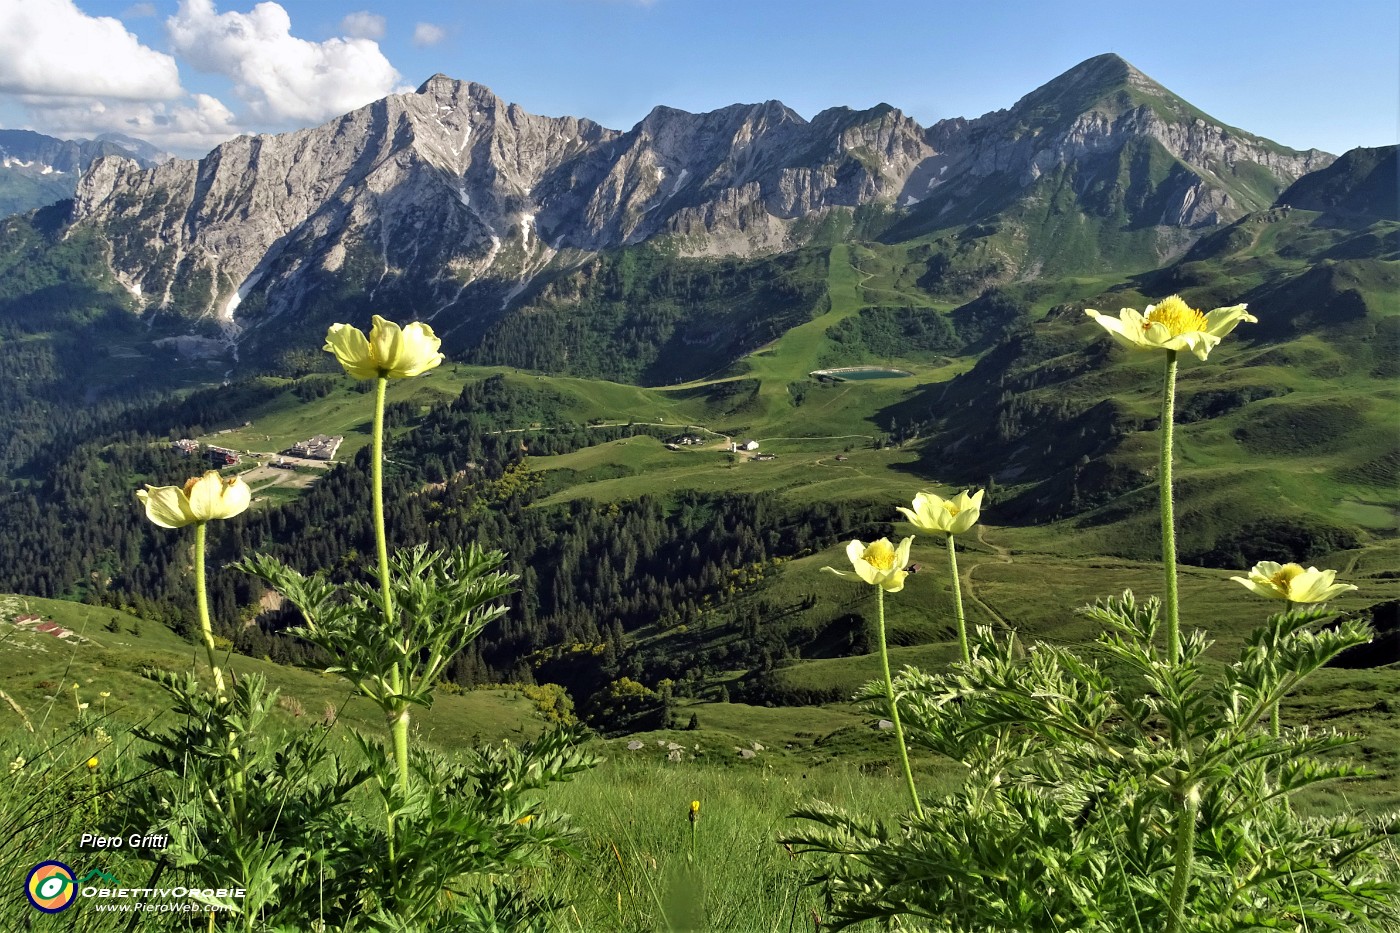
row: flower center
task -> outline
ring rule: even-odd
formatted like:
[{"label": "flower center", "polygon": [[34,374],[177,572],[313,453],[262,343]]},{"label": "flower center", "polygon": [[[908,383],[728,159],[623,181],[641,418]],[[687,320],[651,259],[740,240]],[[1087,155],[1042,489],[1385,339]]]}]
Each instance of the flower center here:
[{"label": "flower center", "polygon": [[867,563],[880,570],[885,571],[893,569],[896,556],[895,548],[886,539],[880,539],[868,545],[862,556]]},{"label": "flower center", "polygon": [[1178,296],[1173,295],[1156,305],[1144,316],[1149,325],[1154,323],[1163,325],[1173,337],[1192,332],[1205,331],[1207,327],[1207,318],[1201,311],[1191,308]]},{"label": "flower center", "polygon": [[1287,595],[1290,591],[1291,580],[1303,573],[1303,568],[1297,564],[1290,563],[1281,566],[1279,570],[1270,577],[1270,582]]},{"label": "flower center", "polygon": [[950,515],[956,516],[960,512],[960,508],[951,501],[944,501],[943,506]]}]

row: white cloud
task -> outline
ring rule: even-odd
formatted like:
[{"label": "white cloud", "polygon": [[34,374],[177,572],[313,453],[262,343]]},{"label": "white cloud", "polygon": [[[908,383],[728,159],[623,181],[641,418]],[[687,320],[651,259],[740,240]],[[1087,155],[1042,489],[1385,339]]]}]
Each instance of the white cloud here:
[{"label": "white cloud", "polygon": [[57,101],[45,97],[43,108],[35,107],[31,112],[40,119],[37,131],[61,137],[91,137],[104,132],[120,132],[148,141],[162,148],[186,155],[198,155],[240,133],[233,114],[219,99],[203,94],[188,97],[189,103],[82,100]]},{"label": "white cloud", "polygon": [[228,76],[255,119],[277,123],[316,122],[347,112],[397,90],[401,78],[374,41],[362,38],[334,39],[314,43],[291,35],[291,20],[285,9],[275,2],[260,2],[248,13],[218,13],[212,0],[182,0],[177,13],[166,21],[173,51],[197,70]]},{"label": "white cloud", "polygon": [[121,17],[124,19],[152,17],[156,15],[156,9],[154,3],[148,2],[138,2],[130,6],[122,12]]},{"label": "white cloud", "polygon": [[386,27],[386,20],[384,16],[367,11],[356,11],[345,16],[341,23],[341,29],[347,36],[366,39],[380,39],[385,35]]},{"label": "white cloud", "polygon": [[426,22],[420,22],[415,24],[412,40],[415,46],[424,47],[432,46],[441,42],[446,36],[446,30],[438,25]]},{"label": "white cloud", "polygon": [[182,94],[176,61],[172,57],[146,47],[115,18],[87,16],[69,0],[10,0],[0,4],[0,91],[41,96],[90,96],[122,100],[167,100]]}]

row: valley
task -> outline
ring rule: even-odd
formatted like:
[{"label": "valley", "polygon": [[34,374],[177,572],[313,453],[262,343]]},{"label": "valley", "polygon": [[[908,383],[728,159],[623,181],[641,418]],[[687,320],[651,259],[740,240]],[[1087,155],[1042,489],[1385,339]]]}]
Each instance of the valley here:
[{"label": "valley", "polygon": [[[1246,302],[1253,316],[1202,360],[1182,352],[1171,427],[1182,627],[1204,680],[1224,684],[1253,656],[1271,605],[1231,580],[1262,560],[1317,566],[1356,588],[1331,602],[1341,617],[1373,625],[1374,641],[1345,650],[1275,707],[1289,737],[1347,733],[1359,772],[1290,794],[1301,813],[1379,818],[1400,806],[1400,236],[1392,148],[1304,154],[1216,123],[1115,56],[1097,56],[993,115],[921,128],[892,108],[825,111],[808,123],[776,102],[695,115],[660,107],[628,134],[569,118],[538,118],[444,75],[313,130],[234,140],[204,160],[146,168],[99,161],[72,200],[0,221],[0,572],[0,685],[6,757],[33,758],[44,734],[133,772],[141,745],[194,720],[159,716],[168,692],[143,671],[183,672],[204,664],[189,540],[145,522],[134,492],[198,475],[212,445],[244,456],[220,472],[251,485],[251,508],[210,525],[207,581],[213,643],[237,682],[278,688],[266,721],[372,768],[395,733],[374,703],[325,670],[338,659],[297,629],[306,619],[281,590],[232,565],[259,552],[352,589],[370,579],[374,384],[350,379],[320,347],[331,322],[368,329],[369,314],[429,322],[448,359],[416,377],[388,380],[383,412],[386,547],[499,547],[518,582],[502,600],[509,610],[446,663],[412,724],[425,755],[506,754],[562,725],[581,727],[580,753],[608,759],[556,795],[585,820],[612,879],[601,895],[583,873],[556,864],[520,882],[531,892],[562,891],[586,916],[569,928],[675,915],[698,834],[724,831],[758,855],[725,873],[721,843],[706,842],[713,879],[743,905],[721,928],[818,909],[794,854],[769,843],[793,828],[765,799],[801,808],[817,787],[839,805],[894,819],[907,801],[879,703],[853,699],[892,670],[959,671],[958,606],[981,651],[1005,644],[1008,667],[1071,648],[1114,677],[1127,665],[1088,606],[1130,588],[1141,599],[1161,594],[1161,355],[1117,348],[1084,310],[1142,309],[1174,293],[1201,311]],[[914,533],[896,511],[916,495],[985,491],[976,531],[957,536],[957,591],[941,534],[919,532],[903,587],[879,593],[851,578],[847,543]],[[913,761],[928,800],[971,788],[976,770],[920,746]],[[277,460],[314,435],[342,438],[331,460]],[[1101,729],[1140,714],[1152,743],[1174,734],[1134,706]],[[15,621],[35,614],[77,635],[61,637]],[[511,833],[531,816],[502,810],[498,821]]]}]

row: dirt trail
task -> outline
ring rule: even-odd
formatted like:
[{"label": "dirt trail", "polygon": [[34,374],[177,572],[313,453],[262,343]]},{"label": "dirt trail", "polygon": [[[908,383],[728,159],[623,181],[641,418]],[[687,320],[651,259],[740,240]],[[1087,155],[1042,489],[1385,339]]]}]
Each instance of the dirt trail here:
[{"label": "dirt trail", "polygon": [[[986,560],[975,563],[969,563],[965,569],[960,568],[964,591],[970,601],[976,603],[1004,629],[1010,630],[1010,624],[987,603],[977,596],[973,579],[974,570],[991,562]],[[979,524],[976,528],[978,542],[993,550],[995,561],[1001,563],[1012,563],[1009,549],[993,543],[986,539],[983,526]]]}]

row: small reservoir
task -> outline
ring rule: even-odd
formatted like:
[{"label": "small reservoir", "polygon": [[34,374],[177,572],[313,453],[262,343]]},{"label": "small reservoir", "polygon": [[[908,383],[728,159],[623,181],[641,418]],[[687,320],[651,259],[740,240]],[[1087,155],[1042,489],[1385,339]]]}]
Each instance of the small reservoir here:
[{"label": "small reservoir", "polygon": [[910,376],[909,372],[888,367],[856,366],[813,371],[808,375],[814,378],[836,381],[857,381]]}]

